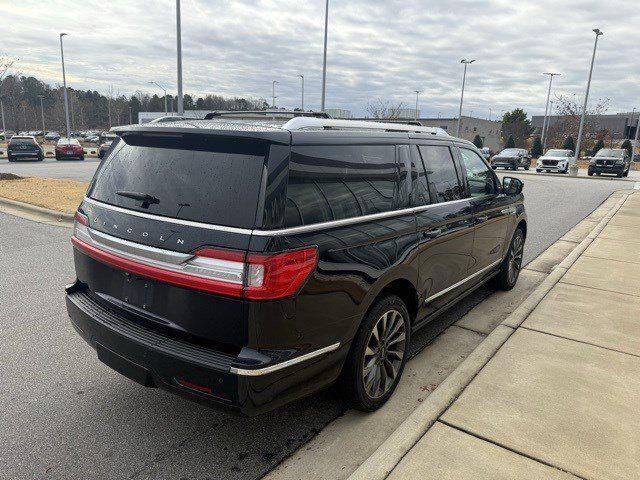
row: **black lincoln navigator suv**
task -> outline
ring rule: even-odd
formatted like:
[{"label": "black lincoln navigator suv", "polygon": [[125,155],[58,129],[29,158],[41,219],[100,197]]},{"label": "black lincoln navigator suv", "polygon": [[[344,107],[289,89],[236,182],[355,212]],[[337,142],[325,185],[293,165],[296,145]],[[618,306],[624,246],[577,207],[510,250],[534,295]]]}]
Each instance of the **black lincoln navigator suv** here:
[{"label": "black lincoln navigator suv", "polygon": [[207,404],[223,404],[250,415],[267,411],[338,381],[356,408],[371,412],[390,398],[404,370],[411,333],[489,279],[502,289],[511,289],[518,278],[527,228],[520,180],[506,177],[501,183],[479,151],[470,143],[426,127],[299,117],[282,124],[223,119],[185,121],[117,127],[118,139],[98,169],[77,212],[72,240],[77,280],[66,291],[67,308],[75,329],[96,350],[99,360],[133,380],[149,387],[159,387]]}]

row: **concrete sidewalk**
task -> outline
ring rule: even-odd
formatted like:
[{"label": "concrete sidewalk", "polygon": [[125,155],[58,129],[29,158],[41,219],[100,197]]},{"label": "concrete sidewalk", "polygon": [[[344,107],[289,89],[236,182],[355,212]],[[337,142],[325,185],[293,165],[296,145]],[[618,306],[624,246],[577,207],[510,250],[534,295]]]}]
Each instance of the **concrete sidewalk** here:
[{"label": "concrete sidewalk", "polygon": [[[532,294],[529,304],[518,309],[486,339],[459,372],[454,372],[451,384],[459,383],[456,394],[438,399],[437,390],[433,392],[434,406],[421,405],[423,418],[413,415],[352,475],[352,479],[543,479],[596,478],[625,479],[640,478],[640,192],[621,192],[616,206]],[[434,411],[431,421],[424,418]],[[443,389],[456,389],[443,383]]]}]

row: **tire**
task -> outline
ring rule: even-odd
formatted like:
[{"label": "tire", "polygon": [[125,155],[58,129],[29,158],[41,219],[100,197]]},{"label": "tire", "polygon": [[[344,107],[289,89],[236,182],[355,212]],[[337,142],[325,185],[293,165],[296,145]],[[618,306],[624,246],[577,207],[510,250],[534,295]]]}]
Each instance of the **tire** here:
[{"label": "tire", "polygon": [[80,157],[79,158],[80,161],[84,161],[85,159],[84,155]]},{"label": "tire", "polygon": [[496,166],[492,166],[492,169],[495,170],[498,168]]},{"label": "tire", "polygon": [[525,238],[523,230],[517,227],[510,244],[509,249],[501,265],[499,274],[495,278],[495,284],[497,288],[507,291],[512,289],[516,285],[522,266],[523,251]]},{"label": "tire", "polygon": [[543,171],[540,169],[536,169],[537,174],[538,173],[541,173]]},{"label": "tire", "polygon": [[[370,412],[380,408],[392,395],[400,379],[407,360],[411,329],[408,311],[403,301],[397,295],[388,295],[377,301],[365,316],[354,340],[342,374],[341,387],[353,407],[361,411]],[[385,331],[388,337],[382,348],[375,346],[380,345],[375,338],[384,338]],[[390,372],[394,372],[394,378],[389,382]],[[369,376],[364,373],[368,370]]]},{"label": "tire", "polygon": [[8,162],[9,162],[13,163],[15,160],[15,159],[9,156],[8,157]]},{"label": "tire", "polygon": [[525,166],[524,168],[527,172],[530,168],[530,166]]}]

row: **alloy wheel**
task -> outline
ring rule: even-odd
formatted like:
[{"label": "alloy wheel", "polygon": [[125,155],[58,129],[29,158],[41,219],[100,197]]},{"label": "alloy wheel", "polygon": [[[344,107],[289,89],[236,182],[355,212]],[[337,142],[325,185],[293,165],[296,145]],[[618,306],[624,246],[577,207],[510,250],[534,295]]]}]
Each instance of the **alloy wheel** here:
[{"label": "alloy wheel", "polygon": [[508,276],[509,282],[513,284],[517,280],[521,267],[523,256],[523,251],[524,243],[522,235],[518,233],[515,237],[513,241],[512,247],[509,254],[508,271]]},{"label": "alloy wheel", "polygon": [[405,352],[406,334],[405,319],[398,310],[388,310],[380,316],[370,332],[363,357],[362,380],[367,395],[372,398],[380,398],[391,389],[397,380],[402,364]]}]

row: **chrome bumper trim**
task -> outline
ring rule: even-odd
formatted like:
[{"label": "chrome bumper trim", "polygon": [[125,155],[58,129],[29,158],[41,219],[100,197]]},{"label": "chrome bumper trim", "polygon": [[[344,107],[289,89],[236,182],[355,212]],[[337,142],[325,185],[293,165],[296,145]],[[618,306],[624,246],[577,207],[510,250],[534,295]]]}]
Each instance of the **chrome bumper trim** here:
[{"label": "chrome bumper trim", "polygon": [[292,359],[276,364],[267,367],[255,369],[249,369],[233,367],[230,368],[230,373],[242,376],[259,376],[271,373],[294,365],[330,352],[337,350],[340,346],[340,342],[328,346],[308,353]]}]

